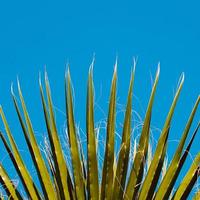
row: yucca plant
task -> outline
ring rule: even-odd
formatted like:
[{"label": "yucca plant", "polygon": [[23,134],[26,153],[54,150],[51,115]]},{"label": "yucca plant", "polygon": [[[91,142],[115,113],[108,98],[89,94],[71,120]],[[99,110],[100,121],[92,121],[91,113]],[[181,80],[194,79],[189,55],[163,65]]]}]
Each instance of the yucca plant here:
[{"label": "yucca plant", "polygon": [[[115,67],[111,85],[110,96],[106,129],[105,152],[103,160],[103,166],[100,170],[100,178],[99,176],[97,139],[95,126],[94,113],[94,93],[92,72],[93,70],[93,62],[89,72],[87,88],[86,123],[87,147],[87,155],[83,151],[78,134],[74,116],[70,73],[68,69],[65,78],[66,110],[67,131],[70,155],[70,159],[66,159],[57,128],[56,123],[48,78],[45,73],[45,94],[41,82],[39,82],[41,98],[46,125],[48,137],[46,141],[46,147],[45,154],[42,153],[37,141],[21,90],[18,81],[18,89],[21,109],[12,88],[11,92],[14,104],[25,139],[38,176],[39,183],[34,180],[27,168],[27,163],[24,162],[12,134],[1,106],[0,113],[5,129],[5,134],[3,129],[0,134],[1,139],[17,173],[21,183],[22,187],[20,188],[13,182],[8,170],[0,163],[0,182],[4,191],[2,191],[1,199],[6,199],[8,198],[16,200],[27,199],[38,200],[42,199],[57,200],[68,200],[72,199],[83,200],[87,199],[100,200],[119,200],[123,199],[127,200],[131,199],[148,200],[164,200],[168,199],[179,200],[186,200],[194,187],[195,183],[198,179],[200,167],[200,153],[198,153],[184,177],[183,180],[178,179],[179,174],[184,165],[195,136],[200,126],[199,121],[187,145],[185,143],[200,101],[199,95],[184,130],[178,146],[170,163],[167,167],[164,162],[167,151],[168,136],[170,131],[172,118],[184,80],[184,75],[181,76],[179,85],[167,116],[155,149],[152,155],[152,159],[149,159],[150,145],[150,134],[153,103],[160,72],[160,68],[158,67],[145,115],[138,144],[134,146],[134,154],[130,154],[131,148],[134,144],[131,143],[132,123],[132,94],[135,71],[134,67],[131,75],[124,120],[121,143],[119,150],[115,149],[116,136],[115,132],[116,104],[117,70],[117,65]],[[194,195],[193,199],[200,199],[200,190]]]}]

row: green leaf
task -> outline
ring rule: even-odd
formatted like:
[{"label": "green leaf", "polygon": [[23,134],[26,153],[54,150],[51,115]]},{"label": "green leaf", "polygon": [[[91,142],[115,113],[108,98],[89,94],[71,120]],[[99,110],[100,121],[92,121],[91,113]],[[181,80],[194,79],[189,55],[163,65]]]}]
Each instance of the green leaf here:
[{"label": "green leaf", "polygon": [[188,134],[197,109],[200,101],[200,97],[198,97],[198,98],[193,109],[188,121],[188,122],[182,135],[182,137],[180,141],[179,145],[176,151],[172,161],[171,162],[163,179],[155,196],[155,200],[165,199],[169,199],[167,198],[169,197],[165,196],[167,192],[169,194],[168,190],[169,186],[173,180],[174,175],[175,175],[178,168],[181,156],[186,139]]},{"label": "green leaf", "polygon": [[111,198],[116,199],[117,197],[120,199],[122,198],[125,186],[126,179],[128,166],[129,160],[130,145],[131,131],[131,122],[132,102],[132,98],[133,82],[134,80],[135,68],[131,75],[129,90],[127,99],[127,103],[125,116],[123,130],[122,138],[122,142],[121,145],[124,144],[125,144],[126,148],[125,147],[125,152],[120,150],[119,155],[117,169],[114,181],[113,197]]},{"label": "green leaf", "polygon": [[0,182],[3,186],[3,187],[5,190],[8,196],[14,200],[22,200],[22,198],[20,194],[13,184],[6,172],[2,165],[0,163]]},{"label": "green leaf", "polygon": [[132,199],[136,197],[140,186],[140,183],[142,179],[144,166],[145,166],[145,160],[148,149],[150,126],[151,116],[154,98],[156,89],[158,82],[160,70],[160,66],[158,66],[158,67],[155,79],[150,98],[146,113],[145,119],[144,122],[138,147],[134,160],[127,186],[124,196],[125,198]]},{"label": "green leaf", "polygon": [[0,138],[1,138],[3,143],[10,158],[14,166],[16,171],[17,171],[18,174],[20,179],[21,179],[22,183],[23,186],[28,196],[29,194],[29,192],[25,181],[21,172],[19,168],[19,166],[9,146],[5,138],[1,132],[0,133]]},{"label": "green leaf", "polygon": [[[45,120],[48,136],[50,144],[50,146],[52,154],[52,161],[50,161],[54,167],[54,169],[52,170],[51,170],[54,175],[53,180],[54,178],[54,184],[55,184],[58,197],[63,198],[64,198],[64,192],[62,188],[62,183],[59,171],[59,168],[57,159],[58,159],[56,154],[56,150],[54,142],[54,139],[52,135],[52,131],[50,125],[50,121],[44,96],[44,93],[42,88],[41,79],[39,79],[40,91],[41,98],[42,102],[42,104]],[[67,177],[68,180],[69,174]],[[67,175],[68,173],[68,171],[67,170]],[[51,166],[50,168],[52,168]],[[53,170],[55,169],[55,171]],[[70,186],[69,188],[71,188]]]},{"label": "green leaf", "polygon": [[54,163],[56,171],[56,178],[60,193],[61,199],[70,199],[70,193],[69,189],[72,187],[66,187],[70,185],[71,185],[71,180],[69,174],[64,157],[62,150],[61,144],[59,140],[58,133],[56,127],[55,119],[53,110],[53,106],[51,96],[50,88],[47,75],[45,72],[45,83],[47,96],[49,113],[48,113],[43,91],[41,83],[41,81],[39,82],[40,84],[40,91],[42,102],[45,119],[47,129],[50,143],[52,151]]},{"label": "green leaf", "polygon": [[96,140],[94,126],[94,105],[93,98],[94,96],[93,87],[92,72],[93,62],[91,68],[90,66],[89,74],[87,90],[87,95],[86,122],[87,142],[87,147],[88,161],[87,165],[88,169],[88,185],[87,183],[88,189],[88,198],[95,199],[93,200],[99,199],[99,192],[98,173],[97,155],[96,150]]},{"label": "green leaf", "polygon": [[18,150],[17,146],[13,137],[6,119],[3,110],[1,106],[0,109],[0,114],[4,124],[6,131],[7,135],[9,139],[12,150],[20,171],[23,177],[24,182],[25,182],[28,189],[29,196],[33,199],[36,200],[40,199],[40,197],[39,192],[38,192],[36,187],[24,163]]},{"label": "green leaf", "polygon": [[164,159],[164,156],[166,152],[166,147],[169,131],[170,125],[174,111],[177,101],[181,91],[184,80],[184,75],[181,76],[181,77],[179,86],[176,93],[170,109],[164,125],[163,129],[156,148],[154,156],[146,176],[139,195],[139,200],[142,200],[151,199],[154,193],[159,177],[162,167]]},{"label": "green leaf", "polygon": [[42,178],[40,170],[38,166],[38,163],[37,163],[33,147],[32,146],[29,136],[29,134],[26,128],[26,126],[23,121],[22,116],[19,109],[16,99],[12,90],[12,95],[16,111],[22,128],[26,142],[28,146],[29,151],[35,167],[37,172],[37,174],[39,178],[40,182],[39,182],[41,185],[45,198],[48,198],[47,192],[44,184],[45,184]]},{"label": "green leaf", "polygon": [[[18,81],[18,90],[22,107],[24,115],[27,128],[27,130],[23,122],[22,117],[18,108],[18,106],[14,96],[14,94],[13,93],[13,97],[18,115],[24,134],[27,141],[28,141],[28,138],[27,136],[29,136],[29,142],[28,142],[29,146],[28,146],[31,153],[33,153],[32,156],[33,160],[37,170],[42,186],[45,196],[48,197],[49,200],[54,200],[56,199],[56,195],[52,181],[50,177],[50,175],[46,166],[43,158],[38,145],[35,137],[34,132],[30,118],[27,110],[23,96],[21,90],[19,83]],[[34,155],[34,159],[33,157]]]},{"label": "green leaf", "polygon": [[171,194],[171,192],[175,183],[180,172],[183,166],[186,159],[189,154],[188,151],[189,153],[192,144],[197,133],[200,126],[200,123],[199,123],[194,132],[192,135],[192,136],[186,148],[186,149],[181,157],[180,161],[179,162],[178,167],[174,175],[173,174],[173,178],[172,180],[168,186],[166,193],[164,197],[165,200],[165,198],[168,199],[168,198]]},{"label": "green leaf", "polygon": [[[116,172],[119,173],[115,175],[115,176],[116,181],[118,177],[119,180],[122,180],[124,171],[124,163],[125,165],[124,160],[125,159],[127,152],[127,148],[126,143],[122,143],[121,145],[119,154],[121,158],[122,159],[118,160],[117,166],[118,170],[118,172],[116,168]],[[113,192],[112,198],[113,200],[119,197],[116,195],[115,194],[115,190],[114,191],[115,187],[112,192]],[[120,190],[119,192],[120,188],[123,191],[122,188],[119,187],[118,189],[117,187],[118,191],[116,191],[119,195]]]},{"label": "green leaf", "polygon": [[111,88],[110,97],[109,107],[107,125],[107,129],[106,146],[104,158],[104,161],[102,174],[101,193],[101,199],[110,199],[112,195],[113,179],[113,175],[114,171],[113,170],[114,156],[115,132],[115,127],[116,99],[116,92],[117,72],[117,63],[116,63],[113,76]]},{"label": "green leaf", "polygon": [[49,145],[46,140],[46,137],[44,140],[45,145],[44,150],[45,157],[47,161],[48,165],[48,166],[50,170],[54,185],[56,191],[57,197],[58,200],[61,200],[60,192],[57,180],[56,172],[54,164],[53,156]]},{"label": "green leaf", "polygon": [[66,78],[65,90],[66,92],[66,105],[67,121],[68,133],[69,141],[71,152],[72,164],[73,168],[74,182],[76,194],[77,199],[85,199],[85,192],[84,179],[80,157],[80,152],[78,146],[78,138],[76,134],[75,122],[74,118],[73,109],[72,95],[71,88],[71,81],[70,74],[69,69]]},{"label": "green leaf", "polygon": [[190,168],[182,181],[174,195],[173,200],[183,200],[187,199],[187,198],[195,183],[197,179],[200,174],[200,154],[199,152],[192,164]]}]

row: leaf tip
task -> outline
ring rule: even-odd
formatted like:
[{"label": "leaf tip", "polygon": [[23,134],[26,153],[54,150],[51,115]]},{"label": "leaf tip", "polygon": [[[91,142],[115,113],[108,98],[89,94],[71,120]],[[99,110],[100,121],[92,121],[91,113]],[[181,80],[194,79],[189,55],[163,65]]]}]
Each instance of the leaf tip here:
[{"label": "leaf tip", "polygon": [[135,57],[133,57],[133,66],[132,73],[135,73],[137,62],[137,58]]},{"label": "leaf tip", "polygon": [[48,75],[46,69],[45,70],[44,74],[45,78],[45,82],[48,83]]},{"label": "leaf tip", "polygon": [[41,74],[39,71],[39,79],[38,80],[40,88],[42,87]]},{"label": "leaf tip", "polygon": [[68,82],[68,85],[71,81],[71,77],[70,72],[70,66],[68,64],[66,71],[65,77],[67,82]]},{"label": "leaf tip", "polygon": [[156,77],[159,77],[160,73],[160,61],[158,64],[156,75]]},{"label": "leaf tip", "polygon": [[94,67],[95,58],[94,56],[91,64],[90,63],[89,72],[89,76],[92,76]]},{"label": "leaf tip", "polygon": [[182,85],[185,79],[185,76],[184,72],[183,72],[180,77],[180,85]]},{"label": "leaf tip", "polygon": [[114,66],[114,74],[118,73],[117,72],[118,62],[118,56],[116,56],[116,60]]},{"label": "leaf tip", "polygon": [[11,95],[14,96],[14,95],[13,82],[11,84],[11,89],[10,87],[11,93]]},{"label": "leaf tip", "polygon": [[17,85],[19,94],[21,94],[21,89],[20,82],[18,76],[17,77]]}]

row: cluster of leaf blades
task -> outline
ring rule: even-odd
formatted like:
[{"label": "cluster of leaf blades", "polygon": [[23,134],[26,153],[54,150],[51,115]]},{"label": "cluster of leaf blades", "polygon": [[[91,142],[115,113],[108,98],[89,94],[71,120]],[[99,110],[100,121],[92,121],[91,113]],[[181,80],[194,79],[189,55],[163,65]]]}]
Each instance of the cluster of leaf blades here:
[{"label": "cluster of leaf blades", "polygon": [[[150,131],[153,103],[160,72],[159,66],[156,74],[145,116],[140,137],[134,158],[130,157],[131,137],[132,93],[135,73],[135,69],[132,71],[123,126],[122,138],[118,157],[116,159],[115,140],[116,96],[117,78],[117,67],[115,66],[111,87],[107,123],[105,150],[101,180],[99,183],[98,171],[97,142],[94,122],[94,92],[92,72],[92,66],[89,71],[87,91],[86,120],[87,148],[87,161],[85,162],[83,153],[77,133],[74,116],[70,72],[66,72],[65,82],[67,129],[69,142],[72,168],[71,174],[69,168],[66,162],[56,125],[49,83],[46,73],[45,76],[45,95],[41,82],[39,82],[41,98],[48,136],[49,146],[49,150],[44,158],[38,145],[20,87],[18,82],[18,89],[21,109],[12,89],[11,90],[13,101],[26,142],[37,173],[41,190],[33,179],[24,162],[10,129],[2,108],[0,106],[0,113],[5,129],[6,135],[0,132],[1,139],[17,173],[22,184],[25,196],[13,182],[8,172],[0,162],[0,183],[6,194],[10,199],[19,200],[27,198],[34,200],[48,199],[51,200],[84,200],[88,199],[97,200],[119,200],[123,199],[156,200],[165,200],[169,199],[178,200],[185,200],[193,189],[200,173],[200,153],[197,154],[195,158],[182,181],[178,182],[178,187],[174,188],[176,182],[190,150],[192,143],[199,128],[200,121],[186,146],[185,143],[200,101],[200,95],[197,99],[184,130],[178,146],[170,163],[162,179],[160,177],[167,151],[167,143],[173,115],[182,87],[184,80],[184,75],[182,75],[179,85],[167,116],[154,153],[146,174],[144,172],[147,162],[148,152],[150,140]],[[200,199],[200,191],[197,192],[192,199],[196,200]],[[133,163],[129,170],[129,162],[132,158]],[[0,198],[4,199],[2,194]]]}]

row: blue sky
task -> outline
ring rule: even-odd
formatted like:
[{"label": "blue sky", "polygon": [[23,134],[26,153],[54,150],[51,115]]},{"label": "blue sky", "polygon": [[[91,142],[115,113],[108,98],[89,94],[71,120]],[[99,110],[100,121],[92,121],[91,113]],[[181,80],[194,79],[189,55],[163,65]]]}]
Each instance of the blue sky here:
[{"label": "blue sky", "polygon": [[[154,77],[158,62],[161,62],[161,74],[155,102],[153,117],[153,125],[161,129],[173,97],[180,74],[185,71],[185,82],[176,111],[169,140],[176,140],[180,138],[181,132],[194,103],[200,91],[200,25],[199,21],[200,17],[198,1],[167,1],[167,3],[158,1],[65,1],[1,1],[0,7],[0,102],[6,113],[15,137],[22,145],[22,149],[24,148],[18,123],[10,95],[10,86],[12,81],[16,90],[16,77],[19,77],[34,127],[40,137],[45,131],[43,117],[41,113],[41,104],[39,99],[38,76],[39,72],[43,73],[46,67],[51,84],[54,102],[57,108],[56,112],[59,130],[61,131],[65,118],[62,112],[65,111],[64,96],[64,74],[67,62],[69,62],[75,93],[75,109],[77,121],[85,128],[85,106],[87,73],[94,54],[96,59],[94,68],[95,96],[98,104],[107,113],[107,104],[112,73],[116,57],[118,57],[118,103],[124,105],[125,103],[133,57],[138,57],[134,90],[134,108],[143,118],[151,87],[151,76]],[[192,153],[194,156],[199,150],[198,142],[194,142]],[[170,142],[169,152],[173,152],[176,142]],[[98,113],[97,120],[104,116],[100,110],[96,108]],[[199,120],[199,111],[195,123]],[[156,139],[159,133],[154,133]]]}]

